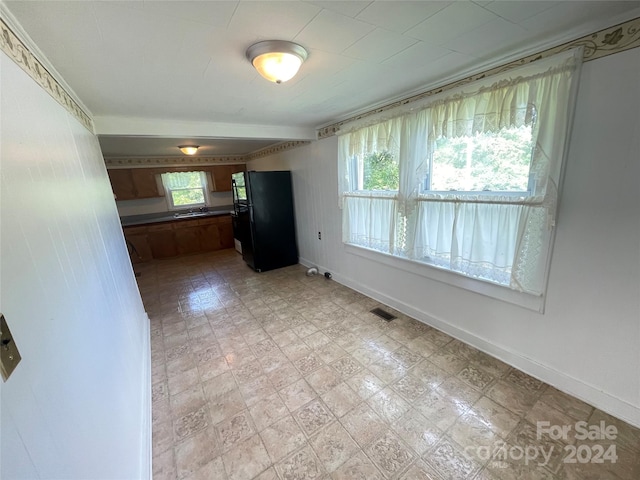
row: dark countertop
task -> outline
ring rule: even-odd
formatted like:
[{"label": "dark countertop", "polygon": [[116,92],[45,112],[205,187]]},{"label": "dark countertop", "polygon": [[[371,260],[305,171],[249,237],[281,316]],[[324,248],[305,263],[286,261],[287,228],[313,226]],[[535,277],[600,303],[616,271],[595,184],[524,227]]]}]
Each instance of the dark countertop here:
[{"label": "dark countertop", "polygon": [[120,220],[123,227],[153,223],[157,223],[170,221],[189,220],[230,214],[233,210],[233,205],[228,206],[210,207],[209,206],[208,211],[189,216],[176,217],[175,213],[185,213],[190,210],[152,213],[148,214],[134,215],[120,217]]}]

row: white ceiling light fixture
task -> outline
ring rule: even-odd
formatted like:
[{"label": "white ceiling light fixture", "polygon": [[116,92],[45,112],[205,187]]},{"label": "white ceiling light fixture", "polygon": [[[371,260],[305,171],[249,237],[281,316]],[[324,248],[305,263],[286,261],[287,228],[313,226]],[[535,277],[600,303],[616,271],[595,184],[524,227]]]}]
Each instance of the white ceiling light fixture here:
[{"label": "white ceiling light fixture", "polygon": [[308,53],[303,47],[293,42],[278,40],[269,40],[257,43],[249,47],[246,52],[246,57],[263,77],[268,80],[279,84],[287,81],[295,76],[303,62],[307,59]]},{"label": "white ceiling light fixture", "polygon": [[183,154],[187,155],[195,155],[199,147],[198,145],[183,145],[178,147]]}]

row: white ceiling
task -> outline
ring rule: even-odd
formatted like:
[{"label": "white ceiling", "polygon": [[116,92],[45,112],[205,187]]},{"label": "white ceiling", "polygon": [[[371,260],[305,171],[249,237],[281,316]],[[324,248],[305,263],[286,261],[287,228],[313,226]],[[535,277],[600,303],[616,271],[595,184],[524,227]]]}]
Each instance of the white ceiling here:
[{"label": "white ceiling", "polygon": [[[177,144],[225,138],[211,144],[215,155],[250,153],[270,143],[291,139],[311,139],[315,128],[346,118],[353,113],[430,88],[505,61],[555,45],[640,15],[640,1],[273,1],[170,1],[148,0],[112,1],[22,1],[3,3],[93,115],[105,156],[176,155]],[[280,86],[263,80],[245,58],[245,51],[252,43],[270,39],[293,40],[308,49],[310,56],[294,79]]]}]

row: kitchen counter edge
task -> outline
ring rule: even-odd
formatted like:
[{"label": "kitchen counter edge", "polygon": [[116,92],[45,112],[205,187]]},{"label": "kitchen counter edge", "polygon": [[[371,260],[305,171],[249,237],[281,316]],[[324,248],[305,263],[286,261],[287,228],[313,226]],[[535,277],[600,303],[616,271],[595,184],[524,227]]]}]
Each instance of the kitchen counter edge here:
[{"label": "kitchen counter edge", "polygon": [[175,212],[166,212],[146,214],[126,216],[120,217],[122,227],[136,226],[139,225],[188,220],[201,219],[211,217],[231,214],[233,210],[233,206],[228,207],[212,209],[202,214],[191,216],[175,217]]}]

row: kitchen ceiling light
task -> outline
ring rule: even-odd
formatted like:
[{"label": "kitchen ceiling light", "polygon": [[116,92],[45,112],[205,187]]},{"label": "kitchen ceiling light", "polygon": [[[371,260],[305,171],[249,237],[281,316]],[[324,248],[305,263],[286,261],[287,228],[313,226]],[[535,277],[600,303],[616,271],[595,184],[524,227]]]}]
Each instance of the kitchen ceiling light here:
[{"label": "kitchen ceiling light", "polygon": [[178,147],[181,151],[183,153],[187,155],[195,155],[199,147],[200,146],[195,145],[184,145],[182,146],[178,146]]},{"label": "kitchen ceiling light", "polygon": [[246,52],[246,57],[263,77],[268,80],[279,84],[287,81],[294,77],[302,64],[306,59],[308,55],[307,51],[301,46],[292,42],[277,40],[270,40],[257,43],[249,47]]}]

